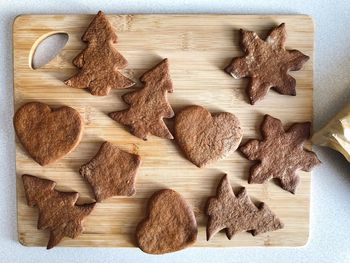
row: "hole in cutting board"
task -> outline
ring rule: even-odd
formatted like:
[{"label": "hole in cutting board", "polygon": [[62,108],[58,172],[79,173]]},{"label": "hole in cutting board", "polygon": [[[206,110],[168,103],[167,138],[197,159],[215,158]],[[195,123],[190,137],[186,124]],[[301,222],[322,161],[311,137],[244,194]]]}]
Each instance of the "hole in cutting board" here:
[{"label": "hole in cutting board", "polygon": [[53,59],[55,58],[60,51],[64,48],[68,41],[69,37],[67,33],[63,32],[53,32],[44,35],[38,39],[34,44],[31,50],[29,58],[29,64],[32,69],[37,69],[42,67],[49,63]]}]

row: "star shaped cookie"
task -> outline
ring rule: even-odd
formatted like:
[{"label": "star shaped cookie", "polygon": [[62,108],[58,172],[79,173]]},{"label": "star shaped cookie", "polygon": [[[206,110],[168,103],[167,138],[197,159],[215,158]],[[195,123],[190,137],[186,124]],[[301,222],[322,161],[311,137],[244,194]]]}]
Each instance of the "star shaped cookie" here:
[{"label": "star shaped cookie", "polygon": [[141,159],[139,155],[129,153],[119,149],[118,147],[109,142],[104,142],[95,156],[87,163],[80,168],[80,174],[88,181],[92,188],[98,202],[113,196],[131,196],[135,194],[135,179],[137,171],[141,163]]},{"label": "star shaped cookie", "polygon": [[296,96],[296,80],[287,73],[290,71],[295,71],[300,70],[309,57],[297,50],[286,50],[285,46],[286,38],[286,32],[285,25],[283,22],[281,25],[273,29],[264,42],[255,32],[250,31],[240,30],[242,39],[240,44],[245,55],[241,57],[235,57],[226,68],[225,71],[237,79],[245,78],[246,77],[250,78],[250,82],[247,88],[247,93],[251,104],[255,104],[259,100],[263,99],[271,87],[280,94]]},{"label": "star shaped cookie", "polygon": [[261,184],[270,179],[275,178],[279,179],[282,188],[294,194],[299,181],[299,177],[296,173],[297,170],[309,171],[320,162],[315,153],[304,148],[303,146],[305,142],[310,136],[310,122],[300,123],[295,123],[286,131],[284,131],[281,121],[268,115],[265,115],[261,128],[263,140],[250,140],[244,145],[239,148],[239,149],[247,159],[260,162],[251,167],[250,174],[249,183],[256,183]]}]

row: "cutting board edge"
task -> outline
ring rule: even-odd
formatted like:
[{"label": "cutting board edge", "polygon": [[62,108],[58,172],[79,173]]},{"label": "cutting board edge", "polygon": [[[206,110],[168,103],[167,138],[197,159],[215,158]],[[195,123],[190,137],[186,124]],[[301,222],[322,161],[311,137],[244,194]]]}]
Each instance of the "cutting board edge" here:
[{"label": "cutting board edge", "polygon": [[[312,21],[313,31],[315,26],[313,17],[309,15],[303,14],[274,14],[270,15],[260,14],[231,14],[223,13],[225,14],[215,13],[216,14],[211,13],[191,14],[193,13],[179,14],[167,14],[169,13],[164,14],[160,13],[161,14],[137,13],[132,15],[162,15],[167,16],[171,15],[176,16],[205,15],[216,16],[228,16],[232,15],[245,17],[246,16],[252,16],[259,15],[257,16],[277,17],[281,16],[282,17],[290,16],[291,17],[295,16],[302,17],[307,17]],[[279,245],[263,246],[264,247],[302,247],[307,245],[309,241],[310,229],[306,233],[305,237],[305,241],[301,242],[300,241],[300,245],[290,245],[284,246]],[[51,16],[53,15],[37,14],[22,14],[15,17],[13,23],[13,34],[17,28],[17,23],[20,19],[24,17],[37,16]],[[28,243],[24,240],[21,241],[19,229],[18,232],[18,240],[21,245],[29,247],[39,247]],[[212,247],[213,248],[222,248],[226,247],[233,248],[241,248],[241,246],[224,246],[223,247],[219,246],[204,246],[206,248]],[[62,16],[79,15],[95,15],[93,14],[62,14]],[[118,248],[131,248],[135,246],[118,246]],[[18,186],[17,178],[16,181],[16,195],[19,195],[17,190]],[[262,246],[250,245],[248,246],[242,246],[243,247],[260,247]],[[313,104],[312,105],[312,122],[314,118]],[[109,15],[131,15],[129,14],[106,14]],[[198,246],[194,245],[193,248],[199,248],[203,246]],[[315,63],[313,64],[312,76],[314,71]],[[17,225],[19,224],[18,215],[18,211],[17,214]],[[13,92],[15,92],[15,82],[12,87],[14,87]],[[313,44],[313,58],[314,56],[314,43]],[[17,212],[19,207],[18,206],[18,202],[16,202],[17,207]],[[70,247],[82,247],[80,246],[67,246]],[[113,246],[100,246],[103,247],[115,247]],[[312,185],[310,181],[310,193]],[[310,221],[310,215],[308,216],[308,220]],[[13,57],[15,52],[13,48]],[[15,95],[13,99],[15,104]],[[308,213],[310,214],[310,210],[309,208]],[[59,13],[54,15],[60,15]],[[313,80],[312,81],[312,87],[313,85]],[[313,37],[313,42],[315,41]],[[314,31],[313,34],[314,37]],[[313,88],[312,91],[313,94]],[[312,173],[309,174],[312,175]]]}]

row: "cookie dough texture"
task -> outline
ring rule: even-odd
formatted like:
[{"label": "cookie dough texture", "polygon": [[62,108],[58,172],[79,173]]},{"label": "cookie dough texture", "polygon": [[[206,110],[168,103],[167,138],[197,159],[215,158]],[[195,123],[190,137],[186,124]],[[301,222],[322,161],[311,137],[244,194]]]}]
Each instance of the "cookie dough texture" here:
[{"label": "cookie dough texture", "polygon": [[68,86],[81,89],[87,88],[93,96],[107,96],[112,88],[119,89],[124,89],[132,86],[136,83],[122,74],[117,70],[124,69],[128,64],[127,60],[115,49],[114,44],[116,44],[118,39],[115,31],[103,12],[99,11],[97,15],[93,19],[82,37],[82,41],[87,42],[88,46],[74,58],[73,63],[79,70],[77,74],[73,76],[64,82]]},{"label": "cookie dough texture", "polygon": [[304,148],[304,144],[310,136],[311,122],[295,123],[288,128],[285,132],[281,121],[269,115],[265,115],[261,126],[262,140],[249,140],[243,145],[239,149],[246,158],[253,161],[257,161],[257,163],[251,167],[250,172],[249,183],[256,183],[261,184],[273,178],[277,178],[283,189],[294,194],[299,183],[300,179],[296,173],[298,170],[309,171],[315,166],[321,163],[314,152]]},{"label": "cookie dough texture", "polygon": [[255,104],[259,100],[263,99],[271,87],[280,94],[296,96],[296,80],[287,73],[290,71],[295,71],[300,70],[309,57],[297,50],[286,50],[285,45],[287,36],[285,24],[283,23],[272,30],[264,42],[255,32],[240,29],[241,37],[241,46],[244,56],[240,57],[235,57],[226,68],[225,71],[237,79],[248,77],[251,81],[247,87],[247,93],[251,104]]},{"label": "cookie dough texture", "polygon": [[62,192],[55,189],[56,183],[50,180],[40,178],[26,174],[22,176],[23,184],[28,205],[31,207],[37,207],[39,211],[39,215],[37,228],[41,230],[48,230],[50,233],[50,237],[47,245],[47,249],[51,249],[55,246],[65,237],[75,238],[83,232],[83,219],[91,213],[96,203],[93,203],[78,205],[76,203],[79,197],[79,194],[75,192]]},{"label": "cookie dough texture", "polygon": [[210,163],[229,155],[237,149],[241,141],[243,135],[238,118],[233,114],[226,112],[214,113],[212,114],[204,108],[196,105],[187,107],[177,114],[175,120],[175,136],[178,144],[188,159],[198,167],[203,167]]},{"label": "cookie dough texture", "polygon": [[174,139],[164,122],[163,118],[171,118],[175,115],[167,98],[167,93],[173,93],[173,86],[170,75],[168,59],[164,59],[153,68],[142,75],[140,79],[144,86],[137,90],[123,95],[124,102],[130,106],[127,109],[109,113],[110,118],[121,124],[127,126],[132,134],[144,140],[147,140],[150,134],[167,139]]},{"label": "cookie dough texture", "polygon": [[196,241],[198,229],[195,217],[191,208],[182,196],[175,191],[170,189],[163,189],[153,194],[149,201],[148,205],[146,218],[139,223],[136,232],[136,237],[137,243],[141,250],[147,253],[154,254],[160,254],[178,251],[191,245]]},{"label": "cookie dough texture", "polygon": [[80,173],[88,182],[92,187],[95,197],[98,202],[113,196],[131,196],[135,194],[135,178],[139,167],[141,163],[141,157],[135,154],[129,153],[120,149],[116,146],[109,142],[104,142],[101,146],[97,154],[87,163],[80,167]]},{"label": "cookie dough texture", "polygon": [[254,236],[258,234],[276,230],[283,228],[284,226],[280,219],[271,211],[265,203],[261,203],[258,207],[253,203],[249,197],[245,188],[241,188],[241,189],[236,196],[233,191],[227,175],[224,175],[218,187],[216,196],[209,198],[207,205],[206,213],[209,217],[207,227],[207,240],[211,239],[218,231],[225,229],[226,235],[230,240],[236,233],[248,231],[251,232]]},{"label": "cookie dough texture", "polygon": [[52,109],[48,105],[38,102],[29,102],[20,107],[15,114],[14,119],[14,125],[17,136],[19,140],[30,156],[38,163],[43,166],[54,162],[62,158],[76,148],[82,137],[84,124],[79,112],[70,107],[65,106]]}]

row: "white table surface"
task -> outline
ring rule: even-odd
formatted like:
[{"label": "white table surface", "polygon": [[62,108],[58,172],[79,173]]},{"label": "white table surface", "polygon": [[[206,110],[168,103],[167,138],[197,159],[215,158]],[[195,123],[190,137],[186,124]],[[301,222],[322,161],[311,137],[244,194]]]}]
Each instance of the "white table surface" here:
[{"label": "white table surface", "polygon": [[227,13],[250,14],[307,14],[314,17],[316,28],[316,35],[314,103],[315,115],[314,130],[320,127],[350,100],[350,1],[328,1],[324,0],[312,1],[303,0],[287,1],[280,0],[274,1],[243,0],[239,1],[228,0],[212,1],[203,0],[181,1],[144,0],[140,1],[129,0],[119,1],[42,1],[36,0],[28,1],[0,0],[0,161],[0,262],[173,262],[296,262],[350,262],[350,166],[341,155],[331,150],[315,147],[317,154],[324,164],[315,170],[312,179],[310,237],[308,244],[300,248],[246,248],[204,249],[194,248],[161,256],[153,256],[142,253],[139,249],[83,248],[55,248],[49,251],[43,248],[30,248],[20,245],[17,240],[16,215],[14,130],[12,126],[13,104],[12,49],[12,23],[16,15],[22,14],[41,13],[45,14],[54,13],[95,13],[100,9],[108,13]]}]

